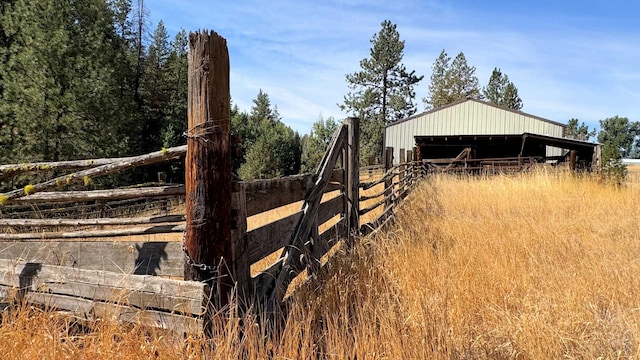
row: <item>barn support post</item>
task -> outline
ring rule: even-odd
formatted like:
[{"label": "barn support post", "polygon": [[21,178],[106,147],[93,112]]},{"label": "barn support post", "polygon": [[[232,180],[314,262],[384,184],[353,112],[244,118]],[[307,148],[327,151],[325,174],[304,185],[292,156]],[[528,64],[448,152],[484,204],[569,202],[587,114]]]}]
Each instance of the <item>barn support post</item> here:
[{"label": "barn support post", "polygon": [[346,193],[348,201],[347,215],[347,228],[349,233],[347,237],[347,243],[349,247],[353,247],[353,237],[358,233],[360,228],[359,213],[359,164],[359,149],[360,123],[359,118],[350,117],[345,120],[345,123],[348,127],[347,140],[347,155],[348,159],[347,177],[348,181],[346,185]]},{"label": "barn support post", "polygon": [[569,161],[570,169],[573,171],[577,170],[576,169],[577,159],[577,151],[575,150],[571,150],[569,154]]},{"label": "barn support post", "polygon": [[185,261],[184,276],[185,280],[199,281],[208,284],[210,305],[205,316],[205,334],[211,321],[210,312],[220,309],[228,305],[234,288],[233,263],[233,251],[231,233],[232,183],[230,141],[230,102],[229,79],[229,59],[226,40],[212,30],[189,34],[188,77],[188,114],[187,149],[185,164],[186,206],[186,225],[184,243]]}]

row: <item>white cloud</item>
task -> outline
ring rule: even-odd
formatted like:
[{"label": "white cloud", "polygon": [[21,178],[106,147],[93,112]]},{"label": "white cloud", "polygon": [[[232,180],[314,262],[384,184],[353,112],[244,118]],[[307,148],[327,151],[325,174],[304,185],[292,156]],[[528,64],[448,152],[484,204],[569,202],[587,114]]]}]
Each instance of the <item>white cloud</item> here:
[{"label": "white cloud", "polygon": [[637,105],[640,99],[636,84],[640,77],[636,64],[640,54],[640,46],[636,34],[615,28],[616,21],[605,19],[598,13],[568,11],[561,4],[550,3],[546,9],[538,10],[530,7],[505,10],[468,4],[464,7],[442,1],[406,1],[395,4],[384,1],[338,0],[322,2],[281,1],[277,2],[253,1],[222,2],[155,0],[146,2],[153,19],[163,19],[169,30],[175,32],[181,27],[191,31],[201,28],[214,29],[228,40],[232,68],[231,85],[234,102],[247,111],[260,88],[266,91],[278,107],[283,120],[304,134],[321,113],[325,116],[344,117],[336,105],[348,91],[344,75],[359,70],[359,61],[369,55],[370,39],[379,30],[381,21],[387,18],[397,24],[401,38],[406,41],[404,62],[408,69],[426,77],[416,90],[416,102],[426,95],[431,65],[443,48],[453,57],[462,50],[470,64],[476,66],[481,85],[486,84],[493,68],[500,67],[518,87],[527,112],[561,122],[576,117],[594,127],[601,118],[618,114],[640,121]]}]

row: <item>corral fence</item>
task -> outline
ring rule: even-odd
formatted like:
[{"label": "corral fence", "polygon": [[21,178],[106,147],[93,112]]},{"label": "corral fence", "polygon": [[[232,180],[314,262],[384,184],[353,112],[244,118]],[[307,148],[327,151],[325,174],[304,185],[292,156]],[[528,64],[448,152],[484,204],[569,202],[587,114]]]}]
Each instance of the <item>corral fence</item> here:
[{"label": "corral fence", "polygon": [[[350,249],[358,238],[384,226],[393,218],[395,209],[425,173],[425,168],[415,157],[416,151],[400,151],[399,165],[393,166],[392,148],[385,151],[385,166],[381,169],[366,168],[368,181],[361,180],[359,161],[359,119],[349,117],[336,131],[316,173],[269,180],[234,181],[231,175],[230,157],[234,138],[230,132],[228,74],[228,55],[224,39],[213,33],[190,34],[189,77],[189,120],[186,145],[133,157],[0,166],[0,181],[33,173],[65,173],[49,180],[0,194],[0,297],[6,304],[29,303],[72,312],[83,318],[106,317],[186,332],[206,330],[214,312],[227,307],[233,299],[272,312],[278,311],[293,279],[299,275],[314,278],[332,248],[340,243]],[[88,184],[92,179],[133,168],[178,160],[185,158],[185,183],[122,189],[66,191],[67,186]],[[158,204],[134,214],[105,211],[105,204],[142,204],[146,202]],[[300,210],[272,215],[293,206]],[[77,209],[90,209],[91,217]]]}]

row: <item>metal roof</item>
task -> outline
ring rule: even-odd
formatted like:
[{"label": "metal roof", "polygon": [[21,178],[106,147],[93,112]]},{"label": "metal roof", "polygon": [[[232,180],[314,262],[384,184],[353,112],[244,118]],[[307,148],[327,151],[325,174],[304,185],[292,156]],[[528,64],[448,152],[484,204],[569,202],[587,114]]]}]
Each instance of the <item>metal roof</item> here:
[{"label": "metal roof", "polygon": [[391,127],[398,124],[429,114],[440,111],[444,109],[458,105],[462,103],[469,102],[474,102],[489,106],[506,111],[525,116],[529,117],[555,125],[565,127],[565,129],[567,125],[551,120],[516,110],[506,107],[497,105],[492,103],[470,98],[466,99],[462,99],[440,107],[423,112],[389,124],[384,127],[386,128]]}]

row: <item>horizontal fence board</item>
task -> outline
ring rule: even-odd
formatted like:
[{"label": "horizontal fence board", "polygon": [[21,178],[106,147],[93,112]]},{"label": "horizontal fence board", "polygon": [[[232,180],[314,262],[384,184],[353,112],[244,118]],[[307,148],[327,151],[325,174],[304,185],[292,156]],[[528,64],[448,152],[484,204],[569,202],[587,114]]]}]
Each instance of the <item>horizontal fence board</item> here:
[{"label": "horizontal fence board", "polygon": [[[249,262],[252,264],[267,256],[277,250],[287,245],[293,236],[293,232],[302,215],[302,210],[285,218],[273,222],[248,232]],[[318,223],[321,224],[327,221],[333,217],[343,212],[344,196],[343,194],[321,204],[318,213]]]},{"label": "horizontal fence board", "polygon": [[[315,183],[316,174],[303,174],[277,179],[245,181],[246,192],[247,216],[252,216],[282,206],[297,202],[303,200],[309,189],[313,187]],[[342,181],[344,170],[341,169],[334,170],[330,181],[325,188],[325,193],[342,189],[342,185],[337,182]]]},{"label": "horizontal fence board", "polygon": [[88,191],[58,191],[42,192],[14,199],[8,200],[6,204],[38,204],[61,203],[83,202],[96,201],[110,201],[142,198],[159,197],[176,196],[185,195],[185,185],[172,185],[170,186],[146,187],[123,189],[96,190]]},{"label": "horizontal fence board", "polygon": [[115,303],[131,306],[142,309],[151,309],[200,315],[203,311],[204,283],[167,279],[145,275],[131,275],[105,271],[89,270],[35,263],[16,263],[11,260],[0,259],[0,285],[11,286],[32,292],[40,292]]},{"label": "horizontal fence board", "polygon": [[154,234],[183,232],[186,229],[183,223],[178,225],[158,225],[146,227],[137,227],[116,229],[102,230],[75,231],[63,232],[50,232],[28,233],[0,234],[0,241],[17,240],[25,241],[55,239],[71,239],[88,238],[109,237]]},{"label": "horizontal fence board", "polygon": [[177,333],[202,333],[203,329],[203,320],[200,318],[196,318],[163,312],[148,310],[142,310],[120,305],[108,303],[94,303],[93,311],[96,317],[101,318],[109,318],[116,321],[129,323],[133,323],[175,331]]},{"label": "horizontal fence board", "polygon": [[0,219],[0,227],[29,226],[92,226],[115,225],[134,225],[145,224],[170,223],[185,222],[185,215],[168,215],[164,216],[160,216],[144,217],[134,217],[130,218],[126,217],[118,218],[106,218],[84,219]]},{"label": "horizontal fence board", "polygon": [[99,270],[130,274],[182,277],[184,272],[184,255],[181,242],[171,242],[89,241],[37,241],[21,242],[0,242],[0,258],[5,259],[73,267],[90,270]]},{"label": "horizontal fence board", "polygon": [[[133,160],[138,157],[134,156],[135,157],[117,158],[106,158],[79,160],[75,160],[54,162],[43,162],[25,163],[0,165],[0,178],[27,172],[53,171],[70,170],[80,170],[104,165],[119,161]],[[170,150],[178,156],[182,156],[186,153],[187,147],[185,144],[177,147],[165,150],[165,152]]]},{"label": "horizontal fence board", "polygon": [[[314,250],[312,255],[317,259],[319,259],[323,256],[341,240],[341,230],[340,226],[346,226],[346,220],[343,218],[342,220],[330,228],[325,230],[320,236],[318,248]],[[252,278],[253,284],[256,290],[256,294],[263,295],[267,290],[263,285],[268,282],[264,280],[275,277],[277,270],[281,265],[284,259],[280,258]]]},{"label": "horizontal fence board", "polygon": [[25,296],[23,301],[29,304],[33,304],[55,309],[69,311],[75,315],[82,318],[97,318],[106,319],[123,323],[134,323],[146,326],[155,327],[174,331],[178,333],[201,333],[203,329],[203,320],[199,318],[151,310],[142,310],[118,304],[96,302],[86,299],[63,295],[39,292],[29,292]]}]

